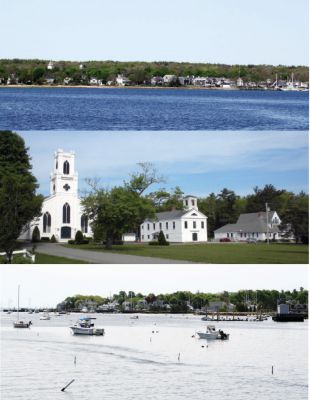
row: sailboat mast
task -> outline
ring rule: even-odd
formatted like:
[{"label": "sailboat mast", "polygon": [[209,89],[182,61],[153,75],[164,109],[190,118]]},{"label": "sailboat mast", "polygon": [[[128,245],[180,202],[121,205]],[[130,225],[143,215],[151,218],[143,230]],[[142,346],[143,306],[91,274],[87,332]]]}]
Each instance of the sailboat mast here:
[{"label": "sailboat mast", "polygon": [[19,306],[20,292],[20,285],[18,285],[18,301],[17,316],[17,320],[19,320]]}]

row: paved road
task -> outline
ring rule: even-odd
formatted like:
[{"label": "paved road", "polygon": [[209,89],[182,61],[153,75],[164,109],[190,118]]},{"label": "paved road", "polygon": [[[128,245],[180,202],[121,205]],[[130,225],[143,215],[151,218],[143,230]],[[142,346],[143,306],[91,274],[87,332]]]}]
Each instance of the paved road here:
[{"label": "paved road", "polygon": [[60,244],[46,243],[38,243],[37,247],[36,252],[44,254],[69,258],[79,260],[85,261],[90,263],[101,264],[186,264],[190,262],[184,261],[164,259],[152,257],[136,256],[132,255],[116,254],[115,253],[76,249],[64,247]]}]

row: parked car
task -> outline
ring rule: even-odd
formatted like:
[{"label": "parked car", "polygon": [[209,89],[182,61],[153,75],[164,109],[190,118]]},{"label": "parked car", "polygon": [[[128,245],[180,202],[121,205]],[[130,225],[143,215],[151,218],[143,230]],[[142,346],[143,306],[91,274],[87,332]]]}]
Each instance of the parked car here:
[{"label": "parked car", "polygon": [[248,238],[247,241],[247,243],[252,244],[256,244],[257,243],[257,239],[253,238]]},{"label": "parked car", "polygon": [[222,238],[221,237],[220,242],[230,242],[232,241],[228,238]]}]

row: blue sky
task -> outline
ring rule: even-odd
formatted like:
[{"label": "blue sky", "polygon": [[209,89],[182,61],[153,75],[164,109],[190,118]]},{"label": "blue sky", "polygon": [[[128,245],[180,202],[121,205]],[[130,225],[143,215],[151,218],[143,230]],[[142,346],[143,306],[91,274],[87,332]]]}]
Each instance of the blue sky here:
[{"label": "blue sky", "polygon": [[261,0],[257,1],[241,0],[168,0],[147,1],[143,0],[90,0],[86,2],[82,0],[1,0],[1,13],[0,37],[6,40],[0,50],[0,58],[33,58],[77,60],[165,60],[238,64],[263,64],[308,65],[308,0]]},{"label": "blue sky", "polygon": [[123,180],[127,180],[130,173],[138,170],[137,162],[151,162],[166,179],[166,183],[159,186],[169,189],[179,185],[184,192],[200,196],[206,196],[212,192],[217,193],[225,187],[234,190],[241,195],[250,194],[255,186],[262,187],[266,184],[272,184],[277,187],[289,190],[297,193],[302,190],[308,192],[308,132],[278,132],[211,131],[183,132],[108,132],[96,131],[92,132],[74,131],[33,131],[29,132],[19,132],[24,138],[32,159],[33,171],[40,184],[40,192],[45,195],[49,195],[49,175],[52,170],[54,151],[60,148],[66,151],[76,151],[76,167],[79,174],[79,186],[81,190],[87,190],[86,178],[100,178],[100,186],[107,187],[122,184]]}]

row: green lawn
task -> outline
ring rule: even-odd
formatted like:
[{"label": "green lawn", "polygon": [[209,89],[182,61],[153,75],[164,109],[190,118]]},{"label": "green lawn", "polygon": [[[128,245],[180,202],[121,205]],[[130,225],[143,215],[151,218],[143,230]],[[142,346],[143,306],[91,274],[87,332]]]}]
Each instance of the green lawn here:
[{"label": "green lawn", "polygon": [[37,253],[36,256],[35,264],[86,264],[87,262],[75,259],[66,258],[64,257],[52,256],[50,255]]},{"label": "green lawn", "polygon": [[98,251],[109,251],[115,253],[164,258],[178,260],[185,260],[200,263],[229,264],[277,264],[307,264],[309,259],[309,250],[308,245],[282,244],[269,244],[223,243],[209,243],[207,244],[190,244],[163,246],[151,246],[143,244],[130,244],[115,246],[111,250],[107,250],[95,244],[81,245],[64,245],[68,247]]}]

